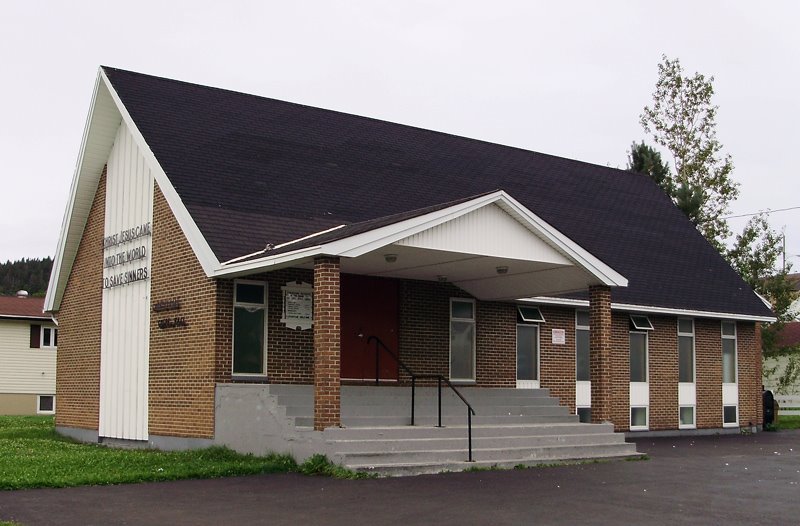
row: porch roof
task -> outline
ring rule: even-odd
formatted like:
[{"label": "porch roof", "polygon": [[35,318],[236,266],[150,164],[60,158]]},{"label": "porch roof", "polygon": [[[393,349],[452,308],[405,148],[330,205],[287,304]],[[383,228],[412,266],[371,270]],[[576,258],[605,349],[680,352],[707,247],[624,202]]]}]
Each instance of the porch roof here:
[{"label": "porch roof", "polygon": [[589,285],[628,286],[623,276],[533,213],[502,190],[480,196],[325,231],[223,263],[217,276],[235,276],[290,266],[308,267],[316,255],[342,256],[342,272],[410,279],[449,281],[481,299],[509,299],[542,294],[557,294],[587,289]]}]

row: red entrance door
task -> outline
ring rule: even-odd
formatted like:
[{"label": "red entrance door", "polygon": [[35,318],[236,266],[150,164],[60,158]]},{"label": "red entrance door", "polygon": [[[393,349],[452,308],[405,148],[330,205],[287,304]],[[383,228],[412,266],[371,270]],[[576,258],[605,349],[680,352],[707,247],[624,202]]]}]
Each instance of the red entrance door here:
[{"label": "red entrance door", "polygon": [[[368,346],[368,338],[373,335],[382,340],[391,351],[398,355],[398,340],[399,310],[398,284],[395,280],[353,275],[341,275],[341,375],[342,379],[367,380],[375,381],[376,369],[376,353],[374,340]],[[398,364],[385,352],[381,350],[379,378],[386,380],[398,380]]]}]

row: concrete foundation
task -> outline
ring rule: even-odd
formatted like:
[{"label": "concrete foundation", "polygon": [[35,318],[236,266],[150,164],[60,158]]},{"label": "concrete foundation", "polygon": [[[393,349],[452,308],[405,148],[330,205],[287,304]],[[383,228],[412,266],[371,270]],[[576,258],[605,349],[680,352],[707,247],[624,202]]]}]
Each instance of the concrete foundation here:
[{"label": "concrete foundation", "polygon": [[[291,454],[299,463],[315,453],[324,451],[323,433],[309,429],[298,429],[295,425],[295,418],[286,415],[286,407],[278,404],[277,397],[270,395],[270,385],[226,384],[217,384],[215,406],[215,433],[214,444],[226,446],[240,452],[260,455],[271,452]],[[312,387],[307,386],[310,393]]]}]

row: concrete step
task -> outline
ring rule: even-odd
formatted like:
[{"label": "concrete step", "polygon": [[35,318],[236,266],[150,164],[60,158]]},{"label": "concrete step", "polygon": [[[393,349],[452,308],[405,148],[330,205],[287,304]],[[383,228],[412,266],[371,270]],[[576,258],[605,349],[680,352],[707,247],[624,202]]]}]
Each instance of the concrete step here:
[{"label": "concrete step", "polygon": [[[381,453],[416,452],[451,450],[465,450],[468,446],[468,441],[466,433],[460,437],[440,438],[405,438],[376,440],[372,439],[336,440],[328,441],[329,447],[338,454]],[[499,436],[473,437],[473,450],[505,449],[509,451],[526,448],[539,448],[547,446],[592,446],[624,443],[624,436],[612,434],[603,435],[593,434],[571,434],[567,435],[515,436]]]},{"label": "concrete step", "polygon": [[621,443],[590,446],[546,446],[538,448],[478,449],[473,448],[474,464],[466,462],[468,453],[466,449],[417,452],[377,453],[362,453],[348,454],[344,456],[343,464],[349,468],[359,471],[388,472],[400,468],[407,468],[414,465],[421,466],[439,466],[457,464],[463,469],[479,466],[484,466],[530,464],[570,460],[621,457],[636,456],[635,444]]},{"label": "concrete step", "polygon": [[[357,428],[327,428],[324,433],[325,439],[329,441],[346,440],[421,439],[456,438],[466,439],[468,429],[464,424],[445,427],[418,426],[361,427]],[[608,424],[553,423],[551,424],[521,424],[500,426],[472,425],[473,438],[490,437],[507,437],[587,434],[613,434],[613,426]],[[613,436],[624,437],[622,433]]]},{"label": "concrete step", "polygon": [[[517,406],[500,405],[491,407],[475,407],[476,417],[489,415],[504,416],[515,416],[530,415],[534,416],[565,415],[569,413],[568,408],[557,405],[527,406]],[[341,413],[343,417],[364,417],[377,416],[410,417],[410,404],[402,405],[362,405],[342,404]],[[300,406],[289,405],[285,406],[287,416],[313,416],[313,407],[304,405]],[[420,403],[415,405],[415,417],[430,416],[438,416],[438,406]],[[462,415],[466,419],[467,406],[442,406],[442,416],[457,416]]]},{"label": "concrete step", "polygon": [[[568,414],[539,416],[535,415],[524,415],[520,416],[508,415],[501,416],[493,415],[486,416],[480,415],[473,416],[472,421],[473,425],[500,425],[523,424],[539,424],[569,422],[578,422],[577,415]],[[410,426],[410,416],[342,416],[342,426],[348,427]],[[467,421],[466,409],[462,415],[443,415],[442,422],[444,426],[457,425],[465,425]],[[422,426],[432,426],[437,424],[438,417],[424,415],[415,419],[415,424]],[[295,426],[313,426],[313,416],[296,416],[295,421]]]},{"label": "concrete step", "polygon": [[480,460],[468,462],[464,459],[451,462],[435,462],[423,463],[419,462],[403,463],[380,463],[348,464],[348,468],[357,471],[389,476],[403,476],[463,471],[471,469],[511,469],[519,467],[530,467],[539,465],[566,464],[584,461],[608,459],[641,458],[641,454],[637,453],[634,448],[619,448],[607,453],[596,451],[581,451],[575,452],[569,457],[529,459],[519,459],[509,458],[502,461]]}]

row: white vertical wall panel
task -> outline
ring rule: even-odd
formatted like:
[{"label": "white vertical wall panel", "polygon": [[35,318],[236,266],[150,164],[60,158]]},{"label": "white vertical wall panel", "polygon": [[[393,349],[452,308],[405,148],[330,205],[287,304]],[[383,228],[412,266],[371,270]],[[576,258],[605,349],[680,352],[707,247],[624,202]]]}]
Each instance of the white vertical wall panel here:
[{"label": "white vertical wall panel", "polygon": [[591,381],[576,381],[576,407],[591,407]]},{"label": "white vertical wall panel", "polygon": [[649,382],[630,382],[630,406],[649,406]]},{"label": "white vertical wall panel", "polygon": [[543,262],[564,265],[573,265],[571,261],[541,239],[533,232],[496,205],[491,204],[447,222],[401,240],[396,244],[414,247],[513,259]]},{"label": "white vertical wall panel", "polygon": [[134,440],[148,440],[148,391],[150,267],[152,211],[154,180],[152,171],[126,126],[122,124],[119,128],[108,161],[104,237],[118,236],[104,248],[100,402],[100,436]]},{"label": "white vertical wall panel", "polygon": [[679,405],[685,406],[688,405],[696,406],[696,384],[693,382],[680,382],[678,385],[678,391]]},{"label": "white vertical wall panel", "polygon": [[722,393],[723,405],[738,405],[738,383],[722,383]]}]

